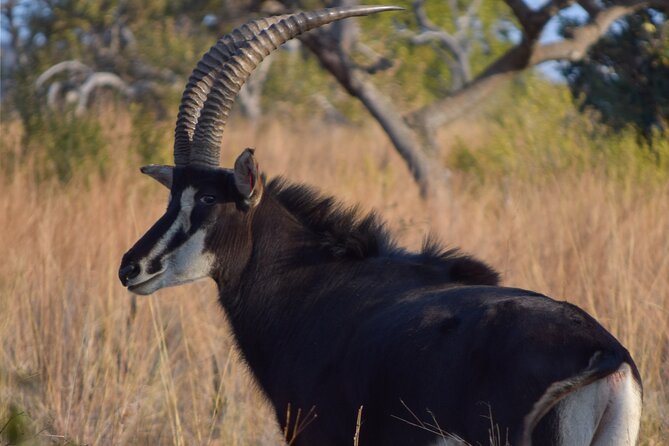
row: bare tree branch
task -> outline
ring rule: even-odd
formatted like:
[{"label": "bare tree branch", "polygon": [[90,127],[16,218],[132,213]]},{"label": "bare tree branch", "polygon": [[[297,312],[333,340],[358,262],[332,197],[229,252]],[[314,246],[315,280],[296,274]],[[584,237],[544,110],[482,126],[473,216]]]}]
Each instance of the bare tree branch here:
[{"label": "bare tree branch", "polygon": [[71,60],[58,63],[50,67],[39,76],[35,82],[35,88],[40,89],[53,77],[63,72],[74,73],[92,73],[93,71],[90,67],[77,60]]},{"label": "bare tree branch", "polygon": [[593,17],[602,10],[602,8],[599,3],[595,0],[578,0],[578,4],[587,12],[590,17]]},{"label": "bare tree branch", "polygon": [[106,87],[112,88],[117,90],[126,96],[130,96],[131,93],[127,85],[120,77],[113,73],[105,72],[93,73],[79,89],[79,101],[75,111],[75,113],[79,116],[83,115],[88,107],[91,95],[95,89]]},{"label": "bare tree branch", "polygon": [[573,37],[562,41],[540,46],[534,52],[529,63],[533,65],[551,60],[564,60],[577,61],[582,59],[591,45],[595,43],[610,27],[615,21],[644,7],[655,6],[669,9],[669,0],[634,0],[626,1],[624,5],[612,6],[606,9],[601,9],[593,15],[589,23],[574,29]]},{"label": "bare tree branch", "polygon": [[407,115],[406,119],[412,127],[424,132],[432,132],[437,128],[455,120],[476,107],[491,94],[504,81],[510,79],[516,74],[531,66],[550,60],[580,60],[585,56],[587,49],[606,33],[614,21],[627,15],[646,7],[652,7],[669,10],[669,0],[621,0],[618,5],[611,6],[596,13],[589,23],[575,29],[573,38],[550,44],[540,45],[536,42],[546,24],[560,9],[573,4],[575,0],[553,0],[535,13],[519,0],[506,0],[507,4],[512,4],[513,11],[523,15],[519,20],[523,25],[525,32],[524,40],[512,48],[490,65],[475,79],[461,90],[413,112]]},{"label": "bare tree branch", "polygon": [[415,45],[423,45],[431,43],[438,43],[450,53],[456,63],[451,66],[458,70],[463,82],[468,82],[471,77],[467,52],[460,45],[454,37],[448,33],[442,30],[425,30],[417,34],[407,30],[403,33],[409,37],[410,42]]},{"label": "bare tree branch", "polygon": [[328,70],[351,95],[358,98],[379,123],[388,135],[398,152],[406,162],[415,180],[419,186],[422,197],[428,197],[436,189],[439,176],[435,174],[435,169],[427,155],[420,150],[421,145],[412,129],[407,126],[402,117],[387,97],[378,90],[367,77],[366,73],[354,66],[345,53],[341,50],[333,36],[325,31],[319,30],[319,32],[312,32],[302,37],[302,41],[316,56],[324,68]]},{"label": "bare tree branch", "polygon": [[[422,34],[426,36],[427,40],[434,40],[438,41],[450,52],[461,65],[461,70],[469,72],[468,47],[467,42],[468,38],[467,34],[471,31],[466,21],[460,20],[464,17],[457,14],[458,10],[457,1],[451,1],[451,12],[456,30],[456,35],[450,34],[430,21],[424,8],[424,4],[425,0],[415,0],[412,6],[419,26]],[[470,4],[470,8],[481,1],[475,0]],[[469,75],[467,75],[465,80],[469,81]],[[469,14],[469,8],[465,15]]]},{"label": "bare tree branch", "polygon": [[456,28],[456,33],[452,34],[434,24],[428,17],[424,7],[425,0],[414,0],[412,7],[419,29],[417,33],[407,29],[403,29],[399,32],[407,37],[412,45],[421,45],[436,43],[451,57],[447,62],[451,68],[453,75],[453,89],[457,90],[471,80],[471,74],[469,56],[471,44],[471,32],[472,18],[481,0],[473,0],[463,15],[457,14],[458,10],[457,2],[451,1],[451,9],[454,24]]},{"label": "bare tree branch", "polygon": [[573,4],[577,0],[551,0],[538,10],[533,10],[522,0],[503,0],[509,6],[519,22],[522,28],[524,40],[532,42],[538,39],[545,26],[551,18],[555,16],[559,11]]},{"label": "bare tree branch", "polygon": [[471,31],[473,27],[473,23],[475,19],[483,0],[472,0],[463,15],[461,15],[455,19],[455,23],[457,31],[455,35],[456,38],[464,43],[464,42],[469,43],[471,39],[464,40]]},{"label": "bare tree branch", "polygon": [[[36,90],[41,93],[46,93],[47,106],[53,109],[65,103],[76,103],[75,113],[80,116],[84,114],[90,105],[92,94],[99,88],[112,88],[131,100],[137,100],[151,95],[155,96],[159,88],[157,82],[150,80],[137,80],[131,83],[126,83],[119,75],[109,72],[96,72],[90,67],[76,60],[71,60],[58,63],[49,68],[38,77],[35,83]],[[62,80],[57,80],[56,77],[64,72],[68,75]]]},{"label": "bare tree branch", "polygon": [[529,32],[526,26],[530,22],[529,17],[534,13],[528,5],[522,0],[504,0],[511,9],[514,14],[523,28],[525,34]]},{"label": "bare tree branch", "polygon": [[[302,41],[317,57],[324,68],[328,70],[351,95],[359,99],[385,130],[398,152],[403,157],[420,188],[423,197],[433,196],[435,188],[444,183],[434,178],[447,178],[448,170],[440,166],[431,155],[429,142],[436,129],[459,118],[492,96],[502,85],[527,68],[548,60],[579,60],[584,57],[589,47],[605,34],[614,21],[648,6],[669,11],[669,0],[619,0],[613,5],[600,5],[597,0],[552,0],[537,10],[531,8],[522,0],[505,0],[521,25],[523,36],[522,40],[493,62],[476,77],[460,89],[445,97],[403,116],[395,109],[389,99],[380,92],[369,79],[366,73],[350,61],[348,50],[355,47],[352,42],[358,41],[356,35],[343,36],[324,30],[304,36]],[[412,43],[433,42],[453,56],[454,64],[463,62],[466,52],[466,29],[475,19],[474,0],[461,20],[456,22],[457,33],[452,34],[440,29],[430,20],[424,8],[424,0],[414,0],[413,7],[420,32],[413,34],[407,30],[400,31],[410,36]],[[590,14],[590,22],[574,28],[572,37],[556,43],[540,44],[539,39],[546,26],[560,11],[577,2]]]},{"label": "bare tree branch", "polygon": [[462,89],[406,115],[405,118],[412,128],[422,132],[434,132],[437,128],[455,120],[477,107],[480,103],[491,96],[500,85],[527,67],[530,54],[530,46],[526,44],[516,46],[499,58],[474,80]]},{"label": "bare tree branch", "polygon": [[386,57],[378,53],[371,48],[360,41],[356,41],[353,46],[354,46],[356,53],[359,53],[365,56],[370,62],[364,65],[357,64],[357,66],[368,74],[372,74],[389,69],[393,66],[393,62]]},{"label": "bare tree branch", "polygon": [[522,25],[526,29],[525,38],[530,41],[536,41],[540,36],[544,28],[548,22],[562,10],[576,3],[576,0],[551,0],[537,11],[525,18],[526,22]]}]

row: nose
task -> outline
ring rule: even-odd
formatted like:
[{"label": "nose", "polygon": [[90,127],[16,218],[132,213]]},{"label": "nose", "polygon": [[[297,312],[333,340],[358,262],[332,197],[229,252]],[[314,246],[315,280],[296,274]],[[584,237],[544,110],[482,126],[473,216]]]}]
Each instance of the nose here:
[{"label": "nose", "polygon": [[127,286],[128,282],[132,279],[136,277],[140,274],[141,270],[140,266],[137,263],[131,262],[126,264],[122,264],[119,270],[119,278],[121,282],[124,286]]}]

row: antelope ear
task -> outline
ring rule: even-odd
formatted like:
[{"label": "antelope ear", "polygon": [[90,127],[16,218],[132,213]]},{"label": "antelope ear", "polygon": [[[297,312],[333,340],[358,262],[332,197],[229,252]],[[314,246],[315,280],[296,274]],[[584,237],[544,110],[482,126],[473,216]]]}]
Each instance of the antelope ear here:
[{"label": "antelope ear", "polygon": [[239,156],[235,162],[234,169],[234,176],[236,188],[245,198],[248,205],[252,207],[256,205],[260,200],[262,193],[262,182],[260,175],[258,164],[254,156],[254,149],[246,148]]},{"label": "antelope ear", "polygon": [[173,173],[174,167],[170,166],[162,165],[156,165],[152,164],[140,168],[141,172],[151,177],[169,189],[171,189],[172,184],[173,180]]}]

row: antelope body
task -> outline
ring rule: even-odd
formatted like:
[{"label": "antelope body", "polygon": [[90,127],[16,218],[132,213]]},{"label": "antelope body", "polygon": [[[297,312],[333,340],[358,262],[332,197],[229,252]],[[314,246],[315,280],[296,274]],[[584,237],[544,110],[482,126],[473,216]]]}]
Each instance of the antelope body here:
[{"label": "antelope body", "polygon": [[362,216],[307,188],[276,179],[265,185],[252,149],[244,150],[231,170],[218,167],[220,137],[235,94],[256,65],[273,49],[300,33],[342,18],[394,9],[380,6],[340,8],[253,21],[224,37],[203,57],[191,76],[180,107],[175,140],[175,166],[147,166],[141,170],[171,189],[167,213],[124,255],[119,272],[122,283],[135,293],[148,294],[162,288],[210,276],[218,285],[220,302],[227,314],[244,359],[275,410],[279,425],[293,428],[287,411],[317,414],[294,441],[299,445],[351,445],[357,428],[361,445],[489,444],[494,436],[501,445],[633,445],[638,433],[642,395],[640,376],[627,350],[593,318],[575,306],[528,291],[499,287],[497,273],[480,261],[429,243],[417,254],[397,247],[374,215]]}]

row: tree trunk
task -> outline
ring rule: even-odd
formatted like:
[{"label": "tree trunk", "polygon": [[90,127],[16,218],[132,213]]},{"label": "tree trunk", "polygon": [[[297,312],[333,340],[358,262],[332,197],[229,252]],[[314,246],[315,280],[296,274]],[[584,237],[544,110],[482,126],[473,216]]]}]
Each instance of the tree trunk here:
[{"label": "tree trunk", "polygon": [[435,190],[444,186],[440,183],[445,173],[427,155],[422,149],[416,132],[405,122],[400,113],[396,111],[390,100],[377,89],[367,77],[368,75],[361,70],[352,66],[347,57],[325,33],[310,33],[301,39],[306,46],[311,49],[324,68],[328,70],[351,95],[358,98],[385,131],[398,152],[405,161],[414,179],[418,185],[422,198],[429,198]]}]

